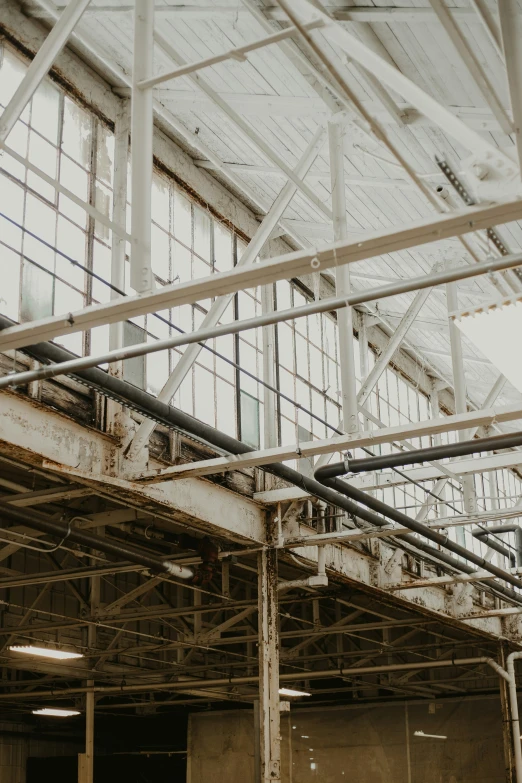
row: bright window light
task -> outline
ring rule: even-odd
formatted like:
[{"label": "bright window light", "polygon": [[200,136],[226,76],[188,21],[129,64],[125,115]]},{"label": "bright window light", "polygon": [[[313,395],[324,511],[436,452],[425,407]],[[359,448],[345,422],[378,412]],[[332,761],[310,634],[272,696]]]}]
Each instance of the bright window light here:
[{"label": "bright window light", "polygon": [[75,659],[83,657],[82,653],[77,653],[68,651],[49,648],[45,648],[30,645],[26,646],[9,646],[10,651],[23,653],[31,655],[44,657],[61,660]]},{"label": "bright window light", "polygon": [[513,300],[506,302],[493,303],[485,309],[470,312],[452,313],[453,317],[457,326],[468,339],[478,348],[518,391],[522,392],[522,362],[514,360],[513,350],[522,332],[522,301]]},{"label": "bright window light", "polygon": [[32,714],[39,715],[58,717],[68,717],[80,715],[80,711],[55,708],[43,708],[38,710],[33,710]]},{"label": "bright window light", "polygon": [[279,688],[279,694],[285,696],[296,697],[311,696],[310,693],[292,689],[286,688]]}]

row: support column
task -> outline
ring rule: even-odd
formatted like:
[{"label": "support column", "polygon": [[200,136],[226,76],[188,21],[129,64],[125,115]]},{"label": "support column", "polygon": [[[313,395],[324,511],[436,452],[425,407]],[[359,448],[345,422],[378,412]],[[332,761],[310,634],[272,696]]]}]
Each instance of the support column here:
[{"label": "support column", "polygon": [[[126,227],[127,187],[127,171],[129,150],[130,106],[128,99],[122,99],[116,119],[115,126],[114,178],[113,185],[113,220],[118,226]],[[125,265],[126,239],[112,231],[111,258],[111,284],[121,291],[125,291]],[[123,408],[111,399],[107,399],[107,429],[111,434],[118,435]],[[110,324],[109,331],[109,349],[113,350],[123,347],[123,321]],[[123,361],[109,363],[108,373],[123,380]],[[120,297],[116,291],[111,290],[111,301]]]},{"label": "support column", "polygon": [[[353,311],[350,306],[337,311],[339,339],[343,429],[347,433],[357,432],[359,428],[355,363],[353,341]],[[328,127],[331,182],[333,222],[334,241],[341,241],[347,238],[344,156],[344,125],[340,122],[329,122]],[[336,285],[337,296],[349,295],[351,291],[349,265],[344,265],[335,269]]]},{"label": "support column", "polygon": [[[455,413],[467,413],[467,393],[463,359],[462,340],[461,333],[454,321],[450,317],[449,326],[454,392],[455,406]],[[464,476],[461,480],[464,496],[464,509],[467,514],[475,513],[477,509],[473,476]],[[458,310],[458,302],[457,287],[455,283],[448,283],[446,289],[448,314]],[[459,430],[459,440],[464,441],[470,438],[470,430]],[[464,544],[464,532],[463,528],[457,528],[462,539],[459,543]]]},{"label": "support column", "polygon": [[259,682],[261,783],[281,783],[281,755],[279,681],[279,633],[277,587],[278,572],[277,565],[277,551],[273,545],[276,534],[276,521],[274,516],[270,516],[267,521],[267,549],[259,553],[258,560],[259,632]]},{"label": "support column", "polygon": [[[265,386],[263,391],[264,409],[264,449],[278,446],[277,411],[277,401],[276,394]],[[276,388],[276,358],[275,354],[276,328],[273,324],[263,327],[262,333],[263,351],[262,357],[263,361],[263,380],[272,387]],[[263,314],[274,312],[275,308],[274,283],[261,287],[261,305]],[[269,257],[269,253],[263,253],[264,257]]]},{"label": "support column", "polygon": [[[86,693],[85,712],[85,756],[83,768],[83,779],[80,783],[93,783],[94,779],[94,740],[95,718],[95,693],[92,691]],[[99,607],[100,601],[100,577],[91,577],[90,600],[91,615],[95,616]],[[88,637],[88,646],[89,652],[95,649],[97,644],[97,630],[96,625],[90,624],[87,631]],[[94,680],[86,680],[87,687],[93,688],[95,684]],[[103,536],[103,528],[99,531]]]},{"label": "support column", "polygon": [[134,56],[132,90],[132,118],[131,141],[132,162],[131,177],[132,203],[132,236],[130,284],[139,293],[153,289],[153,279],[151,267],[151,197],[153,166],[153,97],[152,88],[141,89],[138,85],[143,80],[150,78],[153,74],[154,22],[154,3],[149,0],[135,0],[134,35]]}]

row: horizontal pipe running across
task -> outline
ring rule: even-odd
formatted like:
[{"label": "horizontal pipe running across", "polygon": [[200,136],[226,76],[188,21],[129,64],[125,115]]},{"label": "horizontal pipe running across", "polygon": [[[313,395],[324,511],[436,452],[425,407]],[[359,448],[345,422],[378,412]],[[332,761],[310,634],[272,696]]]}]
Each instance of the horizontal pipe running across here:
[{"label": "horizontal pipe running across", "polygon": [[[319,468],[315,475],[319,481],[324,477],[341,475],[337,472],[341,464],[344,468],[344,472],[357,473],[409,465],[484,452],[518,447],[522,445],[522,432],[515,432],[479,439],[475,439],[410,451],[358,459],[347,459],[342,463],[335,463]],[[458,465],[453,465],[451,469],[458,474]]]},{"label": "horizontal pipe running across", "polygon": [[[175,682],[109,686],[84,686],[62,689],[33,691],[16,694],[8,693],[0,693],[0,701],[29,701],[43,697],[65,698],[71,695],[86,693],[95,693],[105,695],[118,694],[128,692],[144,692],[165,690],[184,691],[200,688],[211,688],[227,686],[254,685],[260,681],[257,675],[240,677],[193,680],[179,680]],[[495,667],[499,665],[492,659],[487,657],[468,658],[375,666],[344,668],[326,670],[283,673],[279,675],[280,682],[293,682],[306,680],[369,675],[390,672],[412,671],[486,664]]]},{"label": "horizontal pipe running across", "polygon": [[88,547],[96,551],[100,551],[123,560],[131,561],[148,569],[154,573],[165,573],[183,579],[192,579],[194,573],[192,569],[177,564],[167,559],[162,559],[139,551],[125,544],[102,537],[86,533],[68,524],[61,523],[33,510],[25,509],[19,509],[7,503],[0,502],[0,520],[8,520],[39,530],[63,541],[68,540]]},{"label": "horizontal pipe running across", "polygon": [[[262,326],[270,325],[322,312],[329,312],[409,292],[428,288],[454,281],[522,265],[522,253],[466,266],[455,268],[415,278],[404,279],[390,284],[339,297],[319,299],[302,306],[279,311],[272,311],[252,318],[204,328],[165,339],[142,343],[115,349],[98,356],[74,357],[62,363],[20,373],[12,373],[0,378],[0,389],[14,386],[94,367],[104,363],[112,363],[190,344],[201,343],[213,338],[238,333]],[[62,327],[54,335],[78,331],[75,313],[62,317]],[[4,330],[15,335],[25,332],[27,324],[4,324]],[[21,347],[4,341],[4,337],[0,336],[0,351]],[[29,342],[27,338],[22,340],[21,348]],[[108,323],[119,320],[113,318]]]}]

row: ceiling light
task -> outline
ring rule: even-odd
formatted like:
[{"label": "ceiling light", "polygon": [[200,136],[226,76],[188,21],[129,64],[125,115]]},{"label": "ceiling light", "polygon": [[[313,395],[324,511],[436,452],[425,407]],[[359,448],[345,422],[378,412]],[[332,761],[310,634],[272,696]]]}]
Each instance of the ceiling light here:
[{"label": "ceiling light", "polygon": [[508,380],[518,391],[522,392],[522,363],[514,360],[513,347],[514,343],[522,332],[522,301],[515,297],[484,305],[472,311],[464,311],[450,314],[460,330]]},{"label": "ceiling light", "polygon": [[279,689],[279,694],[285,696],[296,697],[311,696],[311,694],[307,692],[292,689],[283,687]]},{"label": "ceiling light", "polygon": [[83,657],[83,654],[50,648],[46,648],[28,645],[29,646],[9,646],[10,651],[23,653],[31,655],[51,658],[61,660],[74,659]]},{"label": "ceiling light", "polygon": [[80,711],[55,708],[44,708],[32,711],[32,714],[37,715],[51,716],[58,717],[68,717],[80,715]]},{"label": "ceiling light", "polygon": [[448,737],[445,735],[427,734],[422,731],[423,730],[419,730],[414,732],[414,736],[426,738],[432,738],[445,740]]}]

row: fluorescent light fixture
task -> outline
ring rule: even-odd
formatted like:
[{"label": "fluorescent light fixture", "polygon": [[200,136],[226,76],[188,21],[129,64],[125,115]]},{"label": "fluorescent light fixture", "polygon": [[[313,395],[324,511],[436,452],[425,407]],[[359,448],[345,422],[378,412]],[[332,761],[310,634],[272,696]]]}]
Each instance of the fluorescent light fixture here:
[{"label": "fluorescent light fixture", "polygon": [[445,740],[446,740],[448,736],[444,735],[427,734],[422,731],[423,730],[419,730],[414,732],[414,736],[425,738],[431,738]]},{"label": "fluorescent light fixture", "polygon": [[9,646],[9,651],[23,653],[31,655],[44,657],[61,660],[75,659],[83,657],[82,653],[78,653],[50,648],[45,648],[29,645],[25,646]]},{"label": "fluorescent light fixture", "polygon": [[55,708],[43,708],[41,709],[32,711],[32,714],[39,715],[59,717],[68,717],[80,715],[80,711]]},{"label": "fluorescent light fixture", "polygon": [[298,697],[311,696],[311,694],[307,692],[292,689],[283,687],[279,689],[279,694],[282,695],[292,697]]},{"label": "fluorescent light fixture", "polygon": [[490,303],[472,311],[464,311],[450,314],[460,330],[508,380],[518,391],[522,392],[522,362],[517,360],[514,353],[522,332],[522,302],[519,297],[513,297],[508,299]]}]

